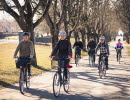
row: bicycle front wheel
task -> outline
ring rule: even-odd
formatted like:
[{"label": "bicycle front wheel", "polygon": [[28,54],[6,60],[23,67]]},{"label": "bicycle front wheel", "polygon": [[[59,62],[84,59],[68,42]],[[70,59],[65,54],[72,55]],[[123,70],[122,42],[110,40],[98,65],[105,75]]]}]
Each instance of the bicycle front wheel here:
[{"label": "bicycle front wheel", "polygon": [[60,93],[61,84],[60,79],[60,77],[57,71],[54,75],[53,82],[53,93],[55,97],[58,97]]},{"label": "bicycle front wheel", "polygon": [[24,89],[25,85],[24,87],[25,83],[24,74],[24,69],[20,69],[20,74],[19,83],[20,91],[23,95],[24,93]]},{"label": "bicycle front wheel", "polygon": [[69,92],[70,84],[70,73],[68,68],[67,71],[67,80],[65,76],[65,74],[63,78],[64,82],[63,87],[64,87],[64,91],[68,93]]}]

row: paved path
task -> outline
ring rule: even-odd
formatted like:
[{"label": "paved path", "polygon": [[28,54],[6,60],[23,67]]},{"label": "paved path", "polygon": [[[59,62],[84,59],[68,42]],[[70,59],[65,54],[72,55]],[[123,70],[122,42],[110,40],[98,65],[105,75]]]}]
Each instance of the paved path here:
[{"label": "paved path", "polygon": [[118,64],[116,61],[116,56],[115,51],[113,47],[113,44],[111,44],[110,48],[111,52],[111,56],[109,57],[110,69],[107,73],[107,74],[106,78],[102,79],[99,78],[97,68],[95,67],[92,68],[88,67],[88,59],[87,57],[83,58],[80,62],[80,67],[75,67],[75,65],[73,69],[71,69],[71,86],[70,93],[68,94],[63,91],[63,89],[62,88],[61,95],[59,98],[55,98],[53,95],[52,88],[52,77],[54,73],[53,71],[47,72],[42,74],[38,76],[36,76],[31,79],[31,89],[27,90],[26,91],[25,95],[22,95],[19,91],[18,83],[13,86],[8,87],[4,89],[0,90],[0,100],[130,100],[130,60],[128,59],[129,57],[127,54],[127,49],[123,50],[123,57],[121,60],[121,64]]},{"label": "paved path", "polygon": [[20,41],[16,40],[10,40],[4,39],[0,39],[0,44],[8,43],[13,42],[17,42],[18,43]]}]

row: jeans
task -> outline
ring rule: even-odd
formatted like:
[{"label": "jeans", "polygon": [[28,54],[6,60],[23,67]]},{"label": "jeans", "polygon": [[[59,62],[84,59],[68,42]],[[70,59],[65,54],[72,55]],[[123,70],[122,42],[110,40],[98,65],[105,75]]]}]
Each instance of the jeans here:
[{"label": "jeans", "polygon": [[64,59],[66,60],[59,60],[58,63],[58,72],[61,79],[61,68],[64,68],[64,72],[63,75],[64,73],[66,80],[67,78],[67,65],[69,64],[70,60],[68,59]]}]

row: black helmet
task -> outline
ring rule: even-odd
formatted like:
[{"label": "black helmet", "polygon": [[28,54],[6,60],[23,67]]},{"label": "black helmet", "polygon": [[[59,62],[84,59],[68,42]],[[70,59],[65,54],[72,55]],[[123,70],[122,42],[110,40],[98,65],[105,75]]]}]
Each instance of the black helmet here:
[{"label": "black helmet", "polygon": [[90,35],[89,39],[93,39],[95,37],[91,36]]},{"label": "black helmet", "polygon": [[26,32],[22,35],[25,36],[29,36],[29,34],[30,33]]},{"label": "black helmet", "polygon": [[118,41],[121,41],[121,39],[118,39]]},{"label": "black helmet", "polygon": [[80,40],[80,37],[78,37],[76,38]]}]

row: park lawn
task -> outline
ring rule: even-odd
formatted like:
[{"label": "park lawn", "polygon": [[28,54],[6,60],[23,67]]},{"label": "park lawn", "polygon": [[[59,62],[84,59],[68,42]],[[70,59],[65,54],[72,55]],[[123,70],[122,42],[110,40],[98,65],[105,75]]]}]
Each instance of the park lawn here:
[{"label": "park lawn", "polygon": [[[16,43],[6,43],[4,44],[0,44],[0,88],[4,87],[5,86],[13,84],[17,82],[18,82],[19,76],[19,69],[16,69],[15,64],[15,59],[13,59],[13,55],[17,45]],[[49,56],[51,52],[52,51],[51,46],[50,44],[45,45],[41,44],[43,45],[35,45],[36,51],[37,61],[38,67],[33,67],[31,68],[32,72],[32,75],[36,75],[40,74],[45,71],[51,69],[51,58],[50,60]],[[83,56],[88,55],[86,53],[82,52],[82,54]],[[73,57],[74,55],[74,48],[73,50]],[[74,61],[74,59],[70,60],[73,61]]]},{"label": "park lawn", "polygon": [[130,44],[129,44],[126,42],[124,42],[125,45],[127,49],[129,56],[130,54]]}]

